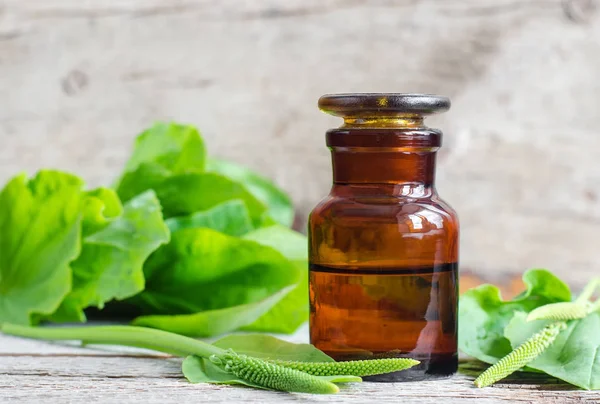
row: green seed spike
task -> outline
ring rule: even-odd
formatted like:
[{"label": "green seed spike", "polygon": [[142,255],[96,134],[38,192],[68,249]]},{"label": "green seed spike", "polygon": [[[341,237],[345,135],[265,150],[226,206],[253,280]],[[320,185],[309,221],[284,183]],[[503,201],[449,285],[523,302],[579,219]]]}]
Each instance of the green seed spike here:
[{"label": "green seed spike", "polygon": [[598,299],[595,303],[591,304],[588,309],[588,313],[600,312],[600,299]]},{"label": "green seed spike", "polygon": [[571,320],[580,319],[586,317],[588,313],[588,309],[586,305],[575,302],[560,302],[558,303],[548,304],[537,308],[530,312],[527,318],[528,322],[539,320],[570,321]]},{"label": "green seed spike", "polygon": [[600,287],[600,278],[594,278],[586,285],[581,293],[578,297],[575,302],[580,304],[584,304],[588,302],[593,295],[596,290],[596,289]]},{"label": "green seed spike", "polygon": [[420,363],[419,361],[405,358],[388,358],[386,359],[362,360],[343,362],[299,362],[275,360],[269,362],[285,367],[301,371],[312,375],[321,376],[346,375],[361,376],[359,377],[394,372],[404,370],[412,367]]},{"label": "green seed spike", "polygon": [[521,345],[488,369],[477,378],[473,383],[478,387],[485,387],[495,383],[525,366],[536,358],[542,353],[555,341],[561,330],[566,328],[566,322],[557,322],[549,325],[533,336]]},{"label": "green seed spike", "polygon": [[239,355],[229,349],[225,354],[219,355],[212,355],[210,358],[211,362],[220,367],[225,371],[234,375],[240,378],[261,386],[283,391],[292,392],[298,392],[318,394],[333,394],[339,392],[339,388],[334,384],[303,372],[291,368],[280,366],[274,363],[244,355]]}]

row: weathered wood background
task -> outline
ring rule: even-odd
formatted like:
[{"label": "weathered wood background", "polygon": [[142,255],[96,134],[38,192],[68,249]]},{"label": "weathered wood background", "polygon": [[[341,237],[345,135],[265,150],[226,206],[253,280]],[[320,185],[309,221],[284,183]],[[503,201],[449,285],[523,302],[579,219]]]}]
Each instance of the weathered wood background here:
[{"label": "weathered wood background", "polygon": [[445,145],[439,157],[439,191],[458,211],[462,221],[462,266],[490,276],[543,266],[572,277],[600,272],[597,256],[600,226],[600,5],[597,0],[371,0],[203,1],[177,0],[0,0],[0,177],[2,181],[21,170],[55,167],[79,172],[93,185],[110,183],[126,157],[135,134],[156,120],[174,119],[199,125],[213,154],[237,160],[269,176],[291,193],[303,218],[330,186],[330,163],[323,132],[339,122],[318,112],[315,102],[322,93],[357,91],[430,92],[451,96],[454,106],[449,113],[431,120],[431,124],[446,130]]},{"label": "weathered wood background", "polygon": [[[152,352],[118,347],[97,346],[93,349],[83,349],[76,346],[15,338],[0,334],[0,402],[47,403],[143,403],[147,404],[216,403],[258,403],[262,404],[297,403],[391,403],[438,404],[442,402],[464,404],[472,403],[485,404],[533,403],[548,404],[596,404],[600,402],[600,392],[578,390],[549,376],[530,374],[515,375],[490,388],[478,389],[473,386],[473,374],[479,374],[482,368],[478,364],[462,363],[460,372],[451,378],[432,381],[403,383],[375,383],[349,384],[339,394],[322,396],[301,394],[291,394],[228,386],[189,383],[181,376],[181,360]],[[307,331],[304,327],[296,335],[287,338],[297,342],[307,342]]]}]

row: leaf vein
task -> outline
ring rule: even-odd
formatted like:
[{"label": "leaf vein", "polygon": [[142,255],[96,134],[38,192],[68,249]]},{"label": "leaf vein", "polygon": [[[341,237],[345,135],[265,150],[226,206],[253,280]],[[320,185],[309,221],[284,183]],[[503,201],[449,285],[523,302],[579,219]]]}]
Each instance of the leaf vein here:
[{"label": "leaf vein", "polygon": [[594,388],[592,386],[592,378],[594,374],[594,368],[596,367],[596,363],[600,349],[600,345],[596,347],[596,348],[591,364],[590,372],[588,380],[588,388],[590,389]]}]

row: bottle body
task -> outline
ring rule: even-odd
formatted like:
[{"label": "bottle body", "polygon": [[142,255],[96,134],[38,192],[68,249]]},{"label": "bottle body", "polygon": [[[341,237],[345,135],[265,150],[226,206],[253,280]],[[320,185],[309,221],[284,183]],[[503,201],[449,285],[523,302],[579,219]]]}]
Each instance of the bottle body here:
[{"label": "bottle body", "polygon": [[422,363],[411,370],[368,378],[377,381],[416,380],[455,373],[457,366],[457,325],[459,229],[456,213],[438,196],[434,186],[435,154],[440,144],[441,132],[425,128],[418,121],[410,127],[344,127],[327,131],[327,142],[332,151],[334,174],[334,182],[330,194],[314,208],[309,218],[309,237],[310,335],[312,344],[337,360],[364,359],[375,357],[410,357]]}]

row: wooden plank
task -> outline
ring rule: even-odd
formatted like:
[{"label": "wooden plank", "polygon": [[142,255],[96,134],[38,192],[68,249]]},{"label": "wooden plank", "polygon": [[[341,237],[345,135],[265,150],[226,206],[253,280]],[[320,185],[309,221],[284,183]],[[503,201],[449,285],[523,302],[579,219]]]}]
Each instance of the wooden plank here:
[{"label": "wooden plank", "polygon": [[555,379],[530,374],[510,379],[491,388],[477,389],[472,386],[472,373],[481,371],[481,366],[465,363],[461,365],[461,372],[454,377],[432,381],[405,383],[372,383],[352,384],[343,388],[340,394],[333,396],[319,396],[277,393],[237,387],[202,384],[190,384],[182,376],[180,370],[181,359],[158,355],[150,355],[146,351],[126,352],[110,347],[100,350],[86,350],[38,341],[27,341],[29,353],[23,353],[23,339],[0,336],[0,402],[75,402],[165,403],[202,402],[229,403],[234,402],[257,403],[307,402],[350,403],[369,402],[388,403],[408,402],[428,404],[448,400],[453,403],[483,403],[487,404],[510,403],[600,403],[600,393],[577,390]]},{"label": "wooden plank", "polygon": [[[75,356],[0,356],[0,400],[50,400],[57,402],[76,400],[80,402],[111,402],[117,400],[124,402],[172,403],[185,402],[195,399],[199,401],[265,403],[304,401],[309,399],[306,395],[294,395],[261,391],[252,389],[201,384],[191,385],[180,374],[180,360],[152,358]],[[344,388],[339,395],[326,397],[311,396],[309,401],[338,403],[363,402],[367,399],[382,403],[396,403],[402,400],[418,403],[434,403],[444,399],[458,402],[507,403],[511,402],[578,403],[597,403],[600,398],[600,393],[572,390],[566,385],[547,381],[542,384],[537,381],[499,384],[495,387],[482,390],[472,387],[472,378],[459,374],[455,377],[434,381],[389,384],[375,383],[352,384]]]}]

